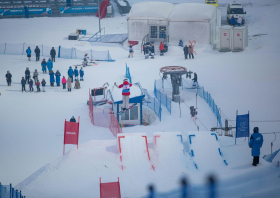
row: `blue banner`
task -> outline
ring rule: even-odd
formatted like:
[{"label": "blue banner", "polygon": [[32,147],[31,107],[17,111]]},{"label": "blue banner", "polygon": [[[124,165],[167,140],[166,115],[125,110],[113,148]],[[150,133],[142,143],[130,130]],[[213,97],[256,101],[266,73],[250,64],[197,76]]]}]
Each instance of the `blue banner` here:
[{"label": "blue banner", "polygon": [[97,12],[98,10],[98,6],[91,6],[89,7],[60,7],[60,12],[61,14],[68,13],[84,13]]},{"label": "blue banner", "polygon": [[[25,10],[23,9],[0,9],[0,16],[4,16],[19,15],[25,15]],[[31,15],[44,15],[51,14],[51,8],[28,8],[28,14]]]},{"label": "blue banner", "polygon": [[249,137],[249,114],[244,114],[246,115],[237,115],[236,120],[236,138],[245,137]]}]

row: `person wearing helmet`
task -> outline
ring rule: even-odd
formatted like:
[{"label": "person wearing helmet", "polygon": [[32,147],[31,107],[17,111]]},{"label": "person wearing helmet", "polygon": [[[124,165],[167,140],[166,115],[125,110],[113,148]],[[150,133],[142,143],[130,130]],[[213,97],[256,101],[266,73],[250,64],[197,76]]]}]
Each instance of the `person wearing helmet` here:
[{"label": "person wearing helmet", "polygon": [[258,127],[254,127],[253,132],[254,132],[251,136],[250,138],[249,147],[252,148],[251,153],[253,157],[253,161],[252,165],[254,166],[258,166],[256,165],[259,164],[260,149],[262,146],[263,142],[263,138],[262,134],[259,133],[259,129]]},{"label": "person wearing helmet", "polygon": [[194,59],[193,50],[193,46],[191,45],[189,45],[188,50],[189,58],[190,60],[192,56],[192,59]]},{"label": "person wearing helmet", "polygon": [[130,92],[130,88],[132,85],[133,84],[129,83],[127,78],[126,77],[123,81],[123,84],[122,84],[118,86],[115,81],[114,85],[118,88],[122,88],[122,92],[123,106],[122,105],[123,110],[129,109],[129,100]]},{"label": "person wearing helmet", "polygon": [[85,53],[83,66],[85,66],[83,67],[87,66],[88,60],[88,53]]},{"label": "person wearing helmet", "polygon": [[74,72],[71,66],[70,66],[68,70],[68,75],[71,79],[71,82],[73,82],[73,76]]},{"label": "person wearing helmet", "polygon": [[30,71],[28,67],[27,67],[25,71],[25,76],[26,84],[29,84],[30,75]]},{"label": "person wearing helmet", "polygon": [[73,115],[70,120],[70,122],[76,122],[76,120]]}]

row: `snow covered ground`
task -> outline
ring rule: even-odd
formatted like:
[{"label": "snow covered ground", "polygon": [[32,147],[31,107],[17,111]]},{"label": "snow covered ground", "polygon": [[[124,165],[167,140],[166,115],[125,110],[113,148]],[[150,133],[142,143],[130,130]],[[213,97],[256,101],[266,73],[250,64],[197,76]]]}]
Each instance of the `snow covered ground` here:
[{"label": "snow covered ground", "polygon": [[[126,62],[129,67],[133,82],[139,82],[153,96],[154,79],[159,79],[159,69],[164,66],[175,65],[182,66],[197,73],[199,82],[212,96],[222,113],[223,119],[235,120],[236,110],[242,115],[250,111],[250,121],[280,120],[279,110],[280,86],[280,56],[280,26],[276,23],[279,16],[280,2],[276,0],[264,1],[258,0],[252,1],[240,0],[245,6],[246,22],[249,27],[249,47],[243,52],[229,53],[221,53],[205,45],[194,48],[198,55],[192,60],[184,60],[182,48],[172,45],[164,57],[156,56],[154,60],[145,60],[143,55],[136,48],[134,58],[128,59],[127,47],[114,44],[92,43],[67,40],[67,35],[82,27],[93,33],[98,32],[98,18],[89,17],[41,18],[19,19],[0,19],[0,43],[20,43],[43,44],[49,46],[75,47],[81,50],[109,50],[114,62],[101,62],[98,66],[85,68],[85,81],[81,82],[81,89],[68,92],[60,87],[49,87],[49,75],[41,73],[40,62],[35,62],[34,57],[28,62],[26,56],[10,55],[0,55],[0,111],[0,183],[5,184],[13,183],[27,197],[99,197],[99,176],[104,182],[115,181],[120,176],[122,197],[139,197],[145,195],[147,184],[154,183],[159,191],[167,191],[178,187],[178,180],[183,175],[187,175],[192,184],[200,186],[209,172],[203,171],[196,171],[188,153],[181,159],[187,163],[183,168],[175,163],[156,170],[121,170],[118,155],[117,141],[109,129],[93,126],[88,115],[88,88],[101,87],[106,81],[112,86],[114,82],[121,83],[124,75]],[[234,145],[234,138],[219,136],[219,145],[228,164],[227,171],[217,171],[216,174],[222,184],[221,197],[278,197],[280,190],[280,170],[261,159],[258,167],[251,167],[252,159],[246,140],[242,138],[237,140],[237,145]],[[177,103],[172,103],[172,115],[163,107],[162,122],[157,119],[149,126],[139,126],[123,129],[123,133],[147,133],[149,146],[153,143],[153,133],[165,131],[172,132],[179,131],[185,136],[187,131],[196,131],[197,128],[189,116],[189,106],[195,106],[195,94],[184,92],[185,104],[181,104],[182,117]],[[67,154],[62,157],[64,120],[72,116],[81,116],[79,144],[79,149],[71,145],[66,146]],[[39,69],[39,79],[46,78],[47,84],[46,93],[21,93],[20,80],[27,66],[33,74],[34,69]],[[198,117],[202,123],[198,122],[201,132],[216,126],[216,120],[206,103],[198,97]],[[106,28],[106,33],[127,33],[126,16],[101,19],[101,26]],[[280,122],[251,122],[250,129],[258,125],[261,133],[279,132]],[[79,60],[57,59],[53,67],[67,77],[67,67],[82,62]],[[261,150],[261,155],[270,154],[270,144],[274,139],[274,134],[264,135],[264,144]],[[11,87],[7,87],[4,76],[8,69],[13,75]],[[280,148],[279,133],[273,147],[273,151]],[[221,8],[225,17],[225,4],[232,1],[220,0]],[[195,2],[179,0],[175,1],[167,0],[172,3]],[[155,157],[155,150],[151,147],[151,157]],[[129,0],[130,4],[139,0]],[[228,123],[234,126],[234,120]],[[113,91],[121,93],[121,89]],[[157,166],[164,167],[161,163]],[[267,34],[262,36],[256,34]]]}]

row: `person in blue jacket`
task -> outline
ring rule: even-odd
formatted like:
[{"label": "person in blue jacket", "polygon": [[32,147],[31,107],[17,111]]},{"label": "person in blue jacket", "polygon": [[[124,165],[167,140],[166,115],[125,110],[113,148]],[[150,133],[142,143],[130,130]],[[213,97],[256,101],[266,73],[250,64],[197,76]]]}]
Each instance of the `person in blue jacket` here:
[{"label": "person in blue jacket", "polygon": [[231,25],[234,26],[235,26],[235,19],[233,15],[232,14],[231,21]]},{"label": "person in blue jacket", "polygon": [[46,70],[47,63],[44,58],[43,61],[41,63],[43,73],[47,73]]},{"label": "person in blue jacket", "polygon": [[83,81],[84,72],[82,66],[80,70],[79,69],[80,77],[80,81]]},{"label": "person in blue jacket", "polygon": [[28,59],[29,62],[31,59],[31,50],[29,46],[28,49],[26,51]]},{"label": "person in blue jacket", "polygon": [[71,79],[71,82],[73,82],[73,76],[74,72],[71,66],[70,66],[68,70],[68,75]]},{"label": "person in blue jacket", "polygon": [[180,39],[178,46],[185,47],[183,45],[183,41]]},{"label": "person in blue jacket", "polygon": [[50,82],[52,88],[54,85],[55,80],[54,77],[55,75],[51,69],[49,74],[50,76]]},{"label": "person in blue jacket", "polygon": [[56,74],[55,72],[57,86],[60,86],[60,77],[61,75],[59,71],[57,69]]},{"label": "person in blue jacket", "polygon": [[252,148],[251,153],[253,157],[253,161],[252,165],[254,166],[258,166],[256,165],[259,164],[260,149],[262,146],[263,142],[263,138],[262,134],[259,133],[259,129],[258,127],[254,127],[253,132],[254,132],[251,136],[250,138],[249,147]]},{"label": "person in blue jacket", "polygon": [[49,59],[47,63],[47,67],[49,72],[50,74],[50,72],[53,68],[53,63],[49,57]]},{"label": "person in blue jacket", "polygon": [[74,72],[75,78],[75,82],[78,78],[79,74],[79,69],[78,71],[77,67],[76,65]]}]

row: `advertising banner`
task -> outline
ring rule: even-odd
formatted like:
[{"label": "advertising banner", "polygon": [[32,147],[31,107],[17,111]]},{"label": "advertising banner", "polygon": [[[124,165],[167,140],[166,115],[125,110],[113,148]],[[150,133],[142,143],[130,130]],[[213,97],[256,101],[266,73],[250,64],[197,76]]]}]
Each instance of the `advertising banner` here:
[{"label": "advertising banner", "polygon": [[65,120],[64,135],[64,143],[63,156],[65,153],[65,144],[72,144],[77,145],[77,149],[78,147],[79,131],[79,126],[80,116],[78,119],[78,122],[70,122]]},{"label": "advertising banner", "polygon": [[[0,9],[0,16],[4,16],[19,15],[25,15],[25,10],[23,9]],[[28,14],[31,15],[46,15],[51,14],[51,8],[28,8]]]},{"label": "advertising banner", "polygon": [[250,135],[249,128],[249,112],[248,114],[242,115],[237,115],[236,120],[236,138],[244,137],[248,137],[249,139],[249,133]]},{"label": "advertising banner", "polygon": [[100,198],[121,198],[120,186],[119,179],[118,177],[118,182],[102,183],[101,182],[101,177],[100,180]]},{"label": "advertising banner", "polygon": [[60,7],[60,12],[61,14],[72,13],[84,13],[97,12],[98,10],[98,6],[90,6],[88,7]]}]

